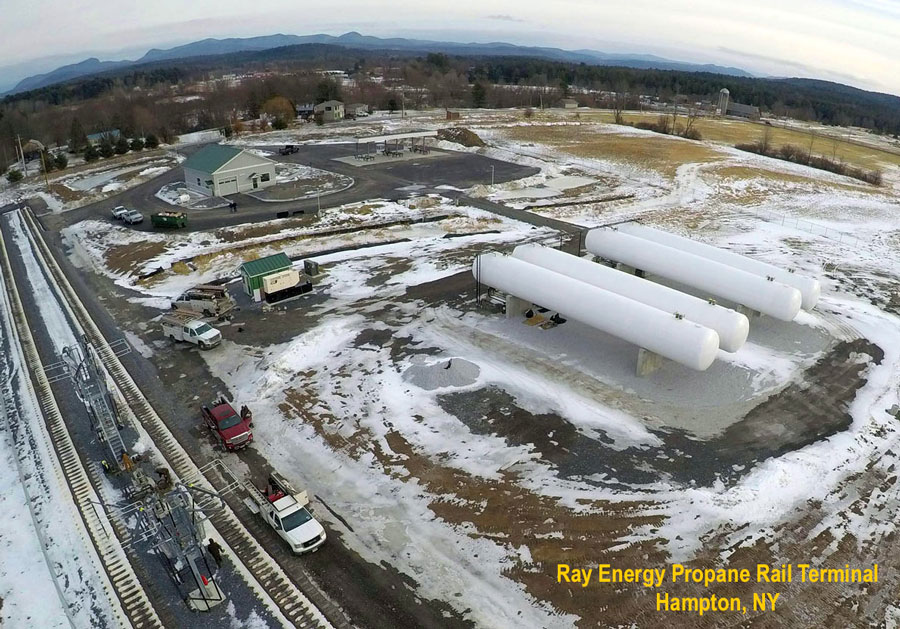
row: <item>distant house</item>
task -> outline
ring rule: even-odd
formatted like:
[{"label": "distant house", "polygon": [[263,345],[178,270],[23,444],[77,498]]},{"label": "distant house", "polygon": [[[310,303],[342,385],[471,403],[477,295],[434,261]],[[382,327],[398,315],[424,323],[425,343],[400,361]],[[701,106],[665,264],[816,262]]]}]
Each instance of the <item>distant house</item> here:
[{"label": "distant house", "polygon": [[315,105],[314,111],[317,122],[321,121],[325,123],[338,121],[344,119],[344,106],[343,102],[335,100],[329,100]]},{"label": "distant house", "polygon": [[304,120],[307,120],[313,116],[315,112],[315,105],[312,103],[308,103],[304,104],[299,104],[295,106],[296,116]]},{"label": "distant house", "polygon": [[448,110],[450,109],[446,110],[446,120],[459,120],[460,118],[460,112],[455,110]]},{"label": "distant house", "polygon": [[108,138],[110,142],[115,142],[121,134],[119,129],[111,129],[92,134],[87,135],[87,140],[92,144],[99,143],[104,137]]},{"label": "distant house", "polygon": [[760,111],[758,107],[729,101],[727,104],[727,114],[757,120],[760,118]]},{"label": "distant house", "polygon": [[345,106],[345,117],[348,118],[354,119],[358,117],[364,117],[369,115],[368,105],[361,103],[353,103]]},{"label": "distant house", "polygon": [[202,194],[213,196],[225,196],[271,186],[276,183],[275,162],[255,154],[234,147],[217,144],[209,144],[190,156],[183,164],[184,175],[186,187]]},{"label": "distant house", "polygon": [[562,99],[561,102],[562,107],[566,109],[574,109],[579,106],[578,101],[574,99]]}]

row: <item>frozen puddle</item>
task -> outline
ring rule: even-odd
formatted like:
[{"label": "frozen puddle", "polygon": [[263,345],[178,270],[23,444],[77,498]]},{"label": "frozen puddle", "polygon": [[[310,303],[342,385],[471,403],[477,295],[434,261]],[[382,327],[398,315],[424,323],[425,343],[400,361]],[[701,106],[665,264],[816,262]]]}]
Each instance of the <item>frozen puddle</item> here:
[{"label": "frozen puddle", "polygon": [[476,364],[461,358],[453,358],[432,363],[421,363],[411,365],[403,374],[403,379],[408,382],[428,391],[450,387],[464,387],[475,383],[480,373],[480,369]]}]

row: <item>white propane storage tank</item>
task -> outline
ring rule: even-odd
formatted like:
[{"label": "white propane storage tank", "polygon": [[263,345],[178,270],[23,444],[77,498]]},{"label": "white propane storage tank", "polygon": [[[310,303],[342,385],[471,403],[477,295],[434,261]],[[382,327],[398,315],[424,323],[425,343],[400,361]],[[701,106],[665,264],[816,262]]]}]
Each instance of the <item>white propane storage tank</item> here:
[{"label": "white propane storage tank", "polygon": [[811,278],[797,275],[785,269],[707,244],[635,223],[628,223],[617,226],[622,232],[690,253],[763,277],[773,277],[775,281],[795,288],[800,291],[802,298],[802,309],[811,311],[818,301],[821,290],[819,281]]},{"label": "white propane storage tank", "polygon": [[592,253],[702,290],[712,295],[721,297],[784,321],[792,321],[799,311],[803,300],[798,289],[690,253],[608,228],[600,228],[589,231],[585,238],[585,248]]},{"label": "white propane storage tank", "polygon": [[749,331],[749,321],[747,317],[735,311],[642,278],[547,247],[536,244],[518,245],[511,255],[516,258],[670,313],[680,313],[688,320],[714,330],[719,336],[720,348],[728,352],[736,352],[746,341]]},{"label": "white propane storage tank", "polygon": [[716,357],[719,345],[718,335],[713,330],[641,303],[518,259],[495,253],[477,255],[471,270],[477,281],[508,294],[558,312],[564,316],[578,321],[696,370],[703,371],[710,366]]}]

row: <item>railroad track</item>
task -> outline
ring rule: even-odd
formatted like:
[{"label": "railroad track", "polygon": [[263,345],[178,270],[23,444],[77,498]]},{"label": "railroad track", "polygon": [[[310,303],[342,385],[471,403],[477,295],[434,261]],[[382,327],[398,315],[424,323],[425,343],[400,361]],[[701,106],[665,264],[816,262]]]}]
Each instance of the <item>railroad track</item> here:
[{"label": "railroad track", "polygon": [[0,233],[0,266],[7,291],[11,314],[25,362],[32,377],[32,386],[47,425],[60,467],[88,533],[115,594],[110,597],[114,616],[121,626],[151,629],[164,626],[139,581],[123,546],[123,540],[111,535],[109,529],[111,518],[103,507],[74,446],[47,378],[25,315],[24,309],[14,279],[2,233]]},{"label": "railroad track", "polygon": [[[203,488],[215,491],[226,485],[228,481],[212,473],[205,474],[180,444],[143,394],[121,362],[92,318],[52,254],[41,233],[42,229],[27,208],[22,214],[39,259],[57,289],[64,306],[94,346],[121,396],[137,420],[152,438],[155,446],[179,478],[190,479]],[[322,607],[332,616],[333,624],[288,575],[282,567],[264,548],[234,512],[228,501],[222,508],[208,513],[209,520],[225,541],[234,555],[270,597],[286,620],[302,629],[317,627],[331,629],[335,626],[350,627],[339,607],[327,599],[322,600]],[[295,573],[294,577],[310,591],[315,591],[315,585],[304,575]]]}]

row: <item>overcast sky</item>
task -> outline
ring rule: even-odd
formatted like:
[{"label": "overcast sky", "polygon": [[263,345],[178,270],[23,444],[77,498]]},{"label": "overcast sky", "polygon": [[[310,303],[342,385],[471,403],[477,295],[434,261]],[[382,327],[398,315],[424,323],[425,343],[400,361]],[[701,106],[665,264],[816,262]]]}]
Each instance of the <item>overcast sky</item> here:
[{"label": "overcast sky", "polygon": [[370,35],[438,38],[456,41],[508,41],[512,43],[594,49],[611,52],[651,53],[682,61],[733,65],[757,74],[822,78],[900,95],[900,0],[758,0],[743,3],[706,0],[629,0],[623,3],[604,0],[558,0],[550,3],[527,0],[396,0],[386,1],[341,0],[331,3],[298,3],[293,0],[269,0],[260,4],[238,0],[161,0],[135,2],[103,0],[76,3],[66,0],[0,0],[4,26],[0,49],[0,66],[13,66],[45,57],[42,69],[32,64],[18,68],[23,76],[68,62],[90,56],[111,59],[138,57],[151,47],[167,47],[209,37],[241,37],[279,33],[308,34],[322,32],[337,35],[352,29]]}]

